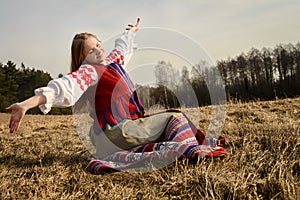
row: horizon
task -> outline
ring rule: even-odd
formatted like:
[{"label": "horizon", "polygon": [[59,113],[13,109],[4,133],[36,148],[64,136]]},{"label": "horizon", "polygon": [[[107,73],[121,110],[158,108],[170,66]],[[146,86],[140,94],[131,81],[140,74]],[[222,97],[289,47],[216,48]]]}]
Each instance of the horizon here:
[{"label": "horizon", "polygon": [[[298,43],[300,46],[300,39],[298,42],[294,43],[289,42],[287,43],[279,43],[272,47],[260,47],[262,48],[251,47],[248,51],[244,52],[239,52],[241,53],[234,55],[236,56],[230,56],[230,54],[227,58],[223,59],[218,59],[213,63],[217,63],[219,61],[228,61],[231,59],[235,59],[239,56],[245,54],[247,57],[247,53],[249,53],[253,48],[258,50],[260,51],[264,48],[272,50],[274,50],[277,46],[281,45],[285,46],[286,45],[292,44],[290,45],[296,46]],[[58,73],[56,77],[52,77],[54,76],[49,72],[39,67],[29,66],[27,65],[23,62],[17,63],[10,59],[4,62],[0,60],[0,64],[5,65],[9,62],[11,62],[14,64],[15,64],[17,69],[20,69],[22,64],[24,64],[25,67],[31,69],[40,70],[46,73],[50,74],[50,76],[54,79],[58,77],[60,75],[65,75],[62,73]],[[180,67],[181,70],[184,66],[185,65],[180,66],[175,66],[168,60],[157,60],[157,62],[153,64],[157,64],[161,61],[165,61],[166,63],[170,63],[172,66],[173,67],[177,68]],[[194,64],[199,64],[197,63],[196,63]],[[180,70],[179,73],[181,73]],[[130,70],[129,73],[130,75]],[[151,85],[150,83],[149,85]],[[139,86],[139,83],[138,84]]]}]

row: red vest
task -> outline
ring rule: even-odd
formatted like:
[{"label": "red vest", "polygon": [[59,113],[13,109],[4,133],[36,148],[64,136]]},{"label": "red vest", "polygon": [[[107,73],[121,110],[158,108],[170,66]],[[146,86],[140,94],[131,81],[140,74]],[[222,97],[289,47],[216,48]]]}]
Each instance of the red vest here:
[{"label": "red vest", "polygon": [[94,66],[98,74],[99,80],[95,92],[95,114],[98,121],[98,128],[104,130],[107,124],[113,126],[117,124],[125,119],[136,119],[144,115],[144,108],[142,103],[140,99],[137,94],[136,89],[133,84],[128,75],[119,63],[113,63],[105,67],[104,65]]}]

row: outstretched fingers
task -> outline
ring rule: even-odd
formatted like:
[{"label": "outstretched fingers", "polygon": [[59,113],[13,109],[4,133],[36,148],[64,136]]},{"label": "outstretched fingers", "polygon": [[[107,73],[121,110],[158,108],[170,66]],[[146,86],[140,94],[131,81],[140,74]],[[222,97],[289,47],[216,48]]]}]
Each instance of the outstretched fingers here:
[{"label": "outstretched fingers", "polygon": [[12,133],[18,130],[20,126],[21,121],[25,114],[25,111],[17,104],[12,104],[12,105],[6,108],[6,110],[7,110],[11,111],[11,115],[10,119],[9,124],[10,133]]},{"label": "outstretched fingers", "polygon": [[16,130],[17,132],[20,126],[20,121],[15,121],[12,119],[11,119],[9,124],[10,132],[11,133],[15,132]]},{"label": "outstretched fingers", "polygon": [[131,24],[128,24],[128,28],[127,26],[126,30],[130,30],[134,32],[135,32],[139,29],[140,23],[140,18],[137,18],[137,21],[135,25]]}]

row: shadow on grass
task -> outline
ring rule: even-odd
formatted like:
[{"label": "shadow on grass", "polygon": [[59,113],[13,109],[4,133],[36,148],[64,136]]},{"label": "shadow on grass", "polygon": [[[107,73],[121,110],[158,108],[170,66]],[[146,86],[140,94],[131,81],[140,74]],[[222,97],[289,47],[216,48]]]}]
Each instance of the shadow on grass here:
[{"label": "shadow on grass", "polygon": [[42,156],[31,156],[31,157],[11,155],[5,155],[0,157],[0,165],[5,166],[9,168],[28,168],[36,166],[50,166],[58,162],[61,166],[62,165],[68,166],[82,163],[85,167],[86,166],[88,157],[88,155],[78,154],[52,153],[46,153]]}]

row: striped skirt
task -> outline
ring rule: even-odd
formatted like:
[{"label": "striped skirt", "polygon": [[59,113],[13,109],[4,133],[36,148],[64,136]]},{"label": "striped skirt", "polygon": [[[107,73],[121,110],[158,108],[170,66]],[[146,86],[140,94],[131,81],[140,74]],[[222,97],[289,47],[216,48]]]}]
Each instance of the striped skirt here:
[{"label": "striped skirt", "polygon": [[[202,157],[219,156],[225,154],[226,150],[224,147],[225,141],[225,137],[213,138],[205,138],[205,135],[199,130],[193,124],[182,112],[166,112],[139,119],[141,121],[129,120],[137,124],[136,128],[131,122],[117,127],[109,127],[101,136],[94,138],[97,151],[96,156],[89,159],[88,170],[93,174],[101,174],[109,171],[124,170],[129,170],[133,169],[140,171],[148,171],[156,168],[161,168],[171,163],[181,157],[191,159],[198,159]],[[111,142],[107,143],[107,137]],[[110,148],[104,147],[108,144]],[[111,148],[111,146],[116,146],[116,148]],[[105,149],[111,149],[108,151]]]}]

